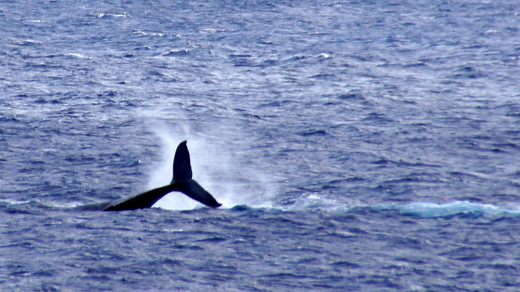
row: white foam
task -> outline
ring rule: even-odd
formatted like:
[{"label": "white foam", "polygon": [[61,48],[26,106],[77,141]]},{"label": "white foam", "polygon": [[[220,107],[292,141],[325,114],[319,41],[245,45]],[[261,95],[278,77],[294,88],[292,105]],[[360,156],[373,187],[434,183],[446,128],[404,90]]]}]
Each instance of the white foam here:
[{"label": "white foam", "polygon": [[461,214],[477,213],[478,214],[496,216],[510,216],[515,217],[520,216],[520,209],[516,209],[497,206],[490,204],[473,203],[466,201],[456,201],[449,203],[441,204],[425,202],[419,202],[402,205],[377,206],[376,209],[384,210],[393,209],[401,211],[403,213],[428,218],[439,217],[443,217]]},{"label": "white foam", "polygon": [[316,210],[329,211],[339,211],[349,209],[346,205],[333,199],[326,198],[318,194],[309,194],[311,195],[304,196],[298,199],[295,203],[288,207],[282,207],[282,210],[289,211],[296,211],[312,209]]}]

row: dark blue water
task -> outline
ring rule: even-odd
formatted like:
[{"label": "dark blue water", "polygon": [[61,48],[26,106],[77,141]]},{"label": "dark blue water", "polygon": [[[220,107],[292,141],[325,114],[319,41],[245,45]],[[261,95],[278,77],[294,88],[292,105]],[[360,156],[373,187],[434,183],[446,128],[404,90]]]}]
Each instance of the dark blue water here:
[{"label": "dark blue water", "polygon": [[[520,290],[520,4],[516,1],[203,1],[1,1],[0,10],[0,291],[298,291],[336,290],[341,291],[516,291]],[[203,207],[180,194],[170,194],[151,209],[120,212],[80,211],[80,206],[123,198],[170,182],[171,164],[176,144],[187,138],[195,178],[225,206],[216,210]]]}]

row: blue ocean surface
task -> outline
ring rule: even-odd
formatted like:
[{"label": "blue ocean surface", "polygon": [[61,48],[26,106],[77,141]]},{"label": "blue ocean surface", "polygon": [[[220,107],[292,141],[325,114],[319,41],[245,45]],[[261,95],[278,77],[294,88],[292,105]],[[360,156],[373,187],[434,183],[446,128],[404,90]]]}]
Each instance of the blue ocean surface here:
[{"label": "blue ocean surface", "polygon": [[[277,1],[82,1],[58,0],[0,1],[0,270],[0,291],[520,291],[520,1],[457,0]],[[194,178],[224,204],[220,209],[207,208],[179,193],[171,193],[150,209],[117,212],[85,211],[82,206],[116,200],[170,183],[175,146],[187,138]]]}]

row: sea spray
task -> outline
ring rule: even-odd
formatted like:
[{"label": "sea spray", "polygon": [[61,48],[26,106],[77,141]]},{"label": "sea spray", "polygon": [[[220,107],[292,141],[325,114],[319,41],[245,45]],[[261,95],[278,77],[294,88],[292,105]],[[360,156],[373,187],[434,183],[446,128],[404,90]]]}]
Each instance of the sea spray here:
[{"label": "sea spray", "polygon": [[[231,208],[237,205],[247,205],[253,207],[262,207],[271,206],[270,198],[275,194],[275,185],[269,182],[267,175],[263,174],[252,166],[242,162],[238,159],[237,155],[233,155],[233,146],[228,144],[225,139],[217,140],[213,137],[195,135],[189,127],[184,126],[181,131],[174,131],[163,122],[154,122],[152,130],[160,139],[162,148],[160,162],[151,170],[147,186],[149,189],[168,184],[172,177],[172,165],[175,148],[180,141],[187,140],[191,158],[193,177],[222,203],[224,208]],[[172,210],[183,210],[196,208],[199,204],[187,197],[176,193],[172,193],[157,202],[154,206]]]}]

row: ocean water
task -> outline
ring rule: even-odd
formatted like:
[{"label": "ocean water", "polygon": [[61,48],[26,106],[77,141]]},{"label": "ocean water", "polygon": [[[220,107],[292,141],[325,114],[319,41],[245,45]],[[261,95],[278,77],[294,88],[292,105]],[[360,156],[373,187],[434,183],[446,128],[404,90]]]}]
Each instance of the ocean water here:
[{"label": "ocean water", "polygon": [[[50,1],[14,1],[0,1],[0,275],[0,291],[520,291],[520,2],[471,0],[363,1]],[[126,197],[170,182],[174,147],[187,138],[195,178],[224,205],[212,210],[173,192],[150,209],[119,212],[81,211],[81,206]]]}]

